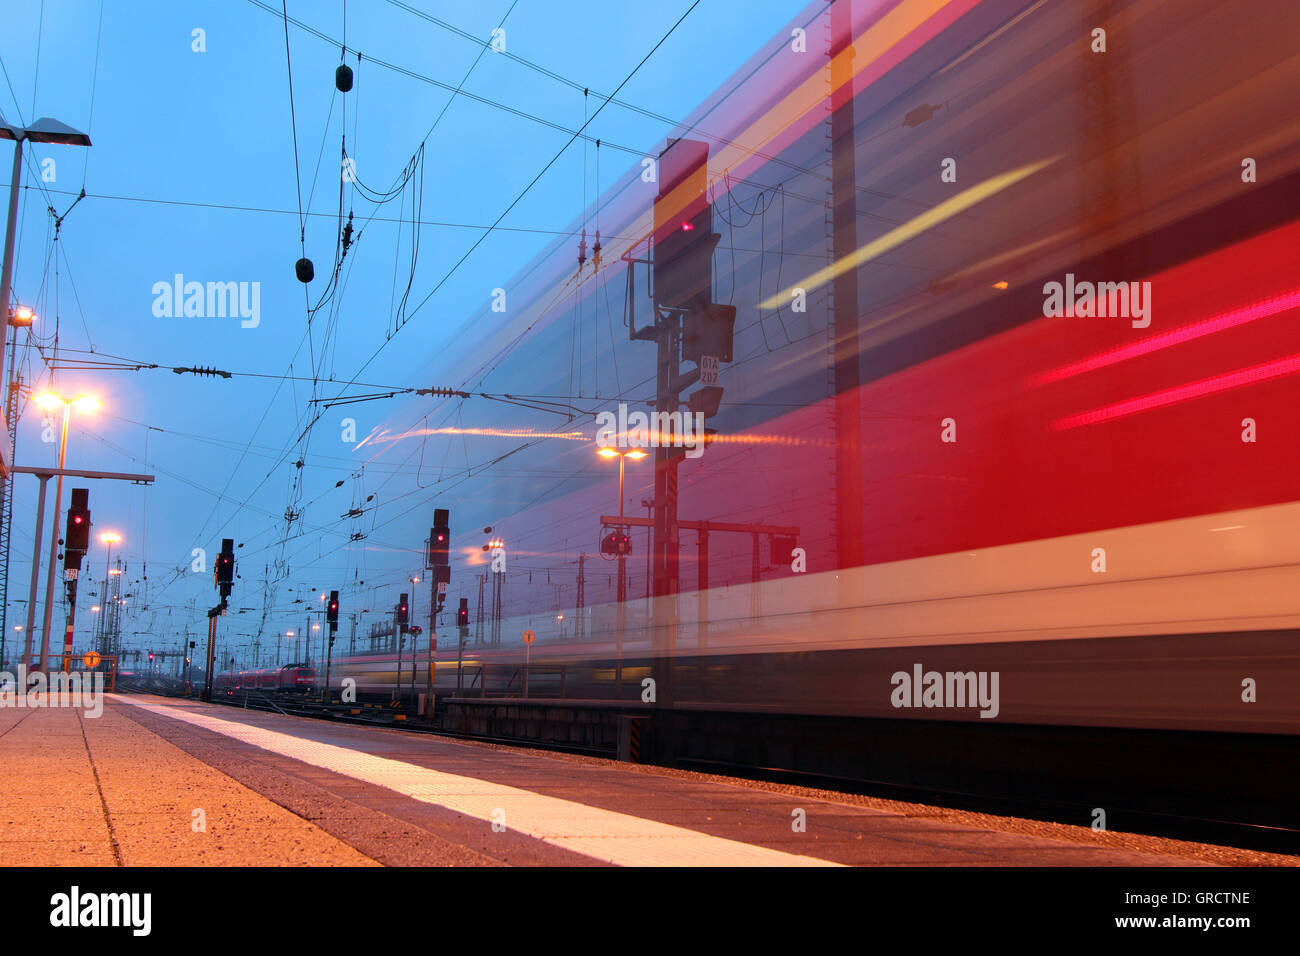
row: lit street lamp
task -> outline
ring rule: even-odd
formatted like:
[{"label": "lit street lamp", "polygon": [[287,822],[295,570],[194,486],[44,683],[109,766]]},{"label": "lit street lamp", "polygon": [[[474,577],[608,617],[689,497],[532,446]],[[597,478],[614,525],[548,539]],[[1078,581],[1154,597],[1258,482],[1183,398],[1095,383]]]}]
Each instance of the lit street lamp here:
[{"label": "lit street lamp", "polygon": [[603,447],[597,450],[597,455],[606,458],[619,457],[619,518],[623,517],[624,500],[624,459],[641,460],[649,454],[644,450],[635,448],[621,452],[617,449],[612,447]]},{"label": "lit street lamp", "polygon": [[[35,312],[28,306],[20,305],[8,311],[7,325],[16,329],[23,328],[31,329],[37,317]],[[10,344],[9,365],[11,371],[16,365],[17,332]],[[11,428],[13,423],[9,423]]]},{"label": "lit street lamp", "polygon": [[[626,555],[620,542],[617,558],[616,660],[616,699],[621,699],[622,681],[622,667],[625,605],[626,601]],[[648,456],[646,451],[637,448],[621,451],[613,447],[606,446],[598,449],[597,454],[606,459],[619,457],[619,506],[618,515],[620,519],[624,516],[624,477],[625,459],[639,460]],[[624,534],[624,527],[619,524],[619,535]]]}]

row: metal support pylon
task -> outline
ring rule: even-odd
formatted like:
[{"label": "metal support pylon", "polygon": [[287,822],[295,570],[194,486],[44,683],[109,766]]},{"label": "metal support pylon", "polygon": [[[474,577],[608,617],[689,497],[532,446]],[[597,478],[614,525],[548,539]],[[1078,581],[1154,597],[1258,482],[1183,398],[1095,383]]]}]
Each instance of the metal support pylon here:
[{"label": "metal support pylon", "polygon": [[[7,587],[10,546],[10,535],[12,515],[13,476],[11,472],[0,486],[0,551],[0,650],[0,666],[7,660],[10,652],[6,643],[8,634],[7,617]],[[5,421],[10,424],[8,461],[13,462],[16,450],[16,425],[17,403],[21,387],[21,378],[15,374],[9,384],[5,408]]]}]

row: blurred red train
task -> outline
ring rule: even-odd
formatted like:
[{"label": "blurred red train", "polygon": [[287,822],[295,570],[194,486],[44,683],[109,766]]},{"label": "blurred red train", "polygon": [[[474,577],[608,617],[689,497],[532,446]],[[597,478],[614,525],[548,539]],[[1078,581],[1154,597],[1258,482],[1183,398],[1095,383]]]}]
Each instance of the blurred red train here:
[{"label": "blurred red train", "polygon": [[[524,311],[496,316],[485,302],[421,370],[512,401],[395,405],[367,466],[389,469],[389,496],[428,499],[455,515],[447,606],[473,609],[463,657],[453,628],[442,629],[431,680],[436,693],[521,694],[540,696],[634,698],[653,689],[658,706],[779,714],[1266,733],[1300,735],[1300,128],[1293,102],[1300,80],[1295,0],[1165,0],[1102,4],[1065,0],[840,0],[809,5],[683,122],[660,157],[657,186],[635,160],[599,198],[605,264],[573,270],[574,226],[504,284]],[[395,648],[378,633],[330,674],[381,700],[400,682],[410,697],[430,684],[428,646]],[[689,405],[716,431],[701,455],[658,448],[645,460],[598,456],[605,443],[648,444],[627,417],[654,396],[656,410]],[[685,310],[655,284],[666,274],[665,230],[707,206],[696,228],[714,244],[690,262],[698,298]],[[913,674],[998,675],[1001,701],[988,712],[895,693]],[[1061,292],[1081,285],[1142,291],[1141,304],[1107,293],[1106,308],[1059,309]],[[690,357],[683,311],[715,338],[716,355]],[[414,510],[384,547],[407,548],[429,527]],[[685,392],[706,374],[704,357],[718,362],[713,391]],[[601,543],[616,527],[633,548],[616,558]],[[719,304],[735,307],[734,328],[719,319]],[[630,424],[601,437],[603,417]]]},{"label": "blurred red train", "polygon": [[243,670],[218,673],[214,679],[214,692],[220,696],[232,696],[244,691],[265,693],[304,694],[316,688],[316,673],[315,668],[296,663],[292,663],[276,668],[265,668],[254,670]]}]

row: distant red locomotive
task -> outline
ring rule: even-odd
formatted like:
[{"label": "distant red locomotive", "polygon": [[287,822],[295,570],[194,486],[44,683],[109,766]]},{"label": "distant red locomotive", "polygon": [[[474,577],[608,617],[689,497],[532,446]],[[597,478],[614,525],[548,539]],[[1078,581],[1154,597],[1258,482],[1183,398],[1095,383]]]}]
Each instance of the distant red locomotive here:
[{"label": "distant red locomotive", "polygon": [[222,672],[214,677],[214,690],[217,695],[234,696],[241,692],[275,693],[282,694],[304,694],[316,688],[316,673],[315,668],[296,663],[292,663],[276,668]]}]

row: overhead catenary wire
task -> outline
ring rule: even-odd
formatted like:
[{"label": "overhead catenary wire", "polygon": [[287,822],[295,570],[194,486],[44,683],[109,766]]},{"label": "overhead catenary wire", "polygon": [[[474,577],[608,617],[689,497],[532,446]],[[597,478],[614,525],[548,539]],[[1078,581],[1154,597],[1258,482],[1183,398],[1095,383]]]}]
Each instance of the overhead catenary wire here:
[{"label": "overhead catenary wire", "polygon": [[[300,207],[298,211],[300,219],[300,228],[305,229],[306,216],[312,215],[309,209],[301,207],[301,200],[300,187],[301,183],[300,176],[300,171],[298,166],[297,155],[296,132],[295,135],[295,172],[299,179],[299,197]],[[284,376],[264,375],[260,377],[275,379],[273,378],[280,378],[282,384],[286,381],[327,381],[331,384],[336,384],[333,379],[325,380],[319,379],[314,375],[310,377],[294,376]],[[498,221],[486,227],[488,232],[498,229],[510,229],[511,227],[503,226],[501,220],[510,212],[509,206],[504,214],[496,220]],[[353,376],[347,383],[349,388],[357,384],[356,380],[357,376]],[[599,146],[597,146],[597,168],[599,171]],[[564,234],[561,230],[550,231],[557,235]],[[286,26],[286,49],[288,53],[287,28]],[[255,375],[258,373],[236,373],[234,374]],[[400,221],[405,222],[409,220],[404,215]],[[286,2],[284,12],[287,20],[287,4]],[[584,122],[582,129],[586,129],[589,124]],[[582,136],[584,142],[590,137]],[[527,405],[524,407],[538,407],[534,405]],[[307,205],[309,207],[311,203],[309,198]],[[577,390],[581,393],[584,389],[580,388]],[[60,360],[65,357],[60,353]],[[291,93],[291,109],[292,107],[292,91]],[[290,83],[293,82],[290,75]],[[483,228],[485,227],[479,226],[475,228]],[[473,249],[469,250],[472,254]],[[584,198],[584,207],[585,205],[585,196]],[[546,172],[544,168],[543,174]],[[599,180],[599,172],[597,177]],[[479,54],[482,55],[482,50]],[[421,305],[424,305],[422,300]],[[454,100],[454,91],[453,98]],[[296,127],[296,119],[295,124]]]},{"label": "overhead catenary wire", "polygon": [[[574,132],[560,149],[513,199],[492,224],[485,230],[424,297],[409,315],[414,316],[442,287],[446,282],[527,194],[601,112],[610,100],[606,99],[595,111],[579,130]],[[699,4],[702,0],[693,0],[686,10],[663,35],[619,84],[612,95],[617,95]],[[376,350],[362,365],[357,374],[369,366],[391,339],[381,344]]]},{"label": "overhead catenary wire", "polygon": [[[86,131],[88,135],[93,134],[93,123],[97,89],[97,80],[102,38],[104,6],[105,0],[100,0],[100,6],[97,25],[95,55],[92,70],[90,103]],[[89,162],[91,150],[85,150],[83,153],[82,188],[83,195],[87,179]]]}]

